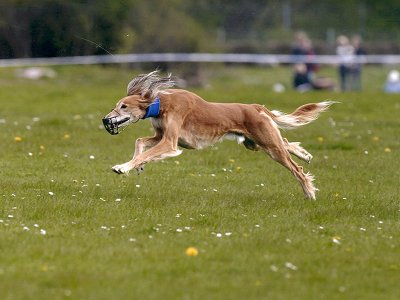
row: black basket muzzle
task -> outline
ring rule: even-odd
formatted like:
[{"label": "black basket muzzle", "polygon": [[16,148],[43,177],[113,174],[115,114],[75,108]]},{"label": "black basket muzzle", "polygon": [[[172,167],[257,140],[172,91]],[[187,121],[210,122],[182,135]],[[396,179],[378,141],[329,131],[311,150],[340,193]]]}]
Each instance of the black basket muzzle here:
[{"label": "black basket muzzle", "polygon": [[105,128],[111,135],[115,135],[119,133],[119,129],[120,125],[126,122],[131,118],[128,117],[122,118],[119,116],[116,117],[104,118],[103,117],[102,121]]}]

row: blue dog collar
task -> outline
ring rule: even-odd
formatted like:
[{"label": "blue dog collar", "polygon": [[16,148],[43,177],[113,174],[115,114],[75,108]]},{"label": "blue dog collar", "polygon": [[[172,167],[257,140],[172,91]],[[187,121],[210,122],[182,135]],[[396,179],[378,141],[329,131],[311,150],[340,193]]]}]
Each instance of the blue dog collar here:
[{"label": "blue dog collar", "polygon": [[154,102],[150,104],[150,106],[146,109],[146,113],[142,119],[144,119],[152,117],[157,117],[159,116],[160,108],[160,99],[158,96],[154,101]]}]

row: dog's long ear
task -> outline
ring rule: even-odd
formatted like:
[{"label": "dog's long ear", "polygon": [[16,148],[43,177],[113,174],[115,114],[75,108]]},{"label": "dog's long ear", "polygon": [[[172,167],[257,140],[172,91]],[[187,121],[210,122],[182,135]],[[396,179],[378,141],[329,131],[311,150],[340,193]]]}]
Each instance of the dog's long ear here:
[{"label": "dog's long ear", "polygon": [[140,110],[145,111],[146,111],[146,110],[150,105],[153,101],[147,98],[140,98],[142,99],[138,100],[137,105]]},{"label": "dog's long ear", "polygon": [[143,91],[142,96],[146,99],[150,99],[152,100],[157,97],[158,94],[162,92],[162,90],[172,87],[176,84],[175,83],[172,78],[172,74],[168,74],[168,76],[164,77],[156,77],[152,78],[151,82],[149,82],[149,85],[147,89]]},{"label": "dog's long ear", "polygon": [[153,101],[162,90],[169,88],[175,85],[175,81],[172,78],[171,74],[165,77],[160,77],[157,70],[146,74],[142,74],[133,79],[128,85],[127,90],[127,95],[141,95],[145,99],[149,101]]},{"label": "dog's long ear", "polygon": [[130,81],[127,87],[127,96],[134,95],[141,95],[141,93],[143,86],[151,73],[147,74],[143,74],[139,75]]}]

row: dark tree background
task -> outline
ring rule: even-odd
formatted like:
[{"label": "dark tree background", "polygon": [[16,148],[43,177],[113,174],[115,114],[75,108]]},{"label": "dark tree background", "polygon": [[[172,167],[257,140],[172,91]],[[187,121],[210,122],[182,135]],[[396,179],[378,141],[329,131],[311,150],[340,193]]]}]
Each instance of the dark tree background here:
[{"label": "dark tree background", "polygon": [[305,30],[312,39],[319,53],[333,53],[334,49],[335,37],[340,34],[359,34],[364,38],[368,53],[400,53],[400,6],[397,0],[349,0],[345,1],[327,0],[154,0],[44,0],[40,1],[28,0],[1,0],[0,5],[0,58],[41,57],[127,53],[160,52],[226,52],[283,53],[289,51],[294,32],[298,30]]}]

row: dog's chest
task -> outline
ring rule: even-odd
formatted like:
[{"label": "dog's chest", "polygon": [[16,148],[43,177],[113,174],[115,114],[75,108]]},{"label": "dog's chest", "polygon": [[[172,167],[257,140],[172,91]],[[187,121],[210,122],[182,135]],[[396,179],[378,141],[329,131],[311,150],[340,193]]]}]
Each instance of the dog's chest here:
[{"label": "dog's chest", "polygon": [[151,123],[153,127],[153,128],[157,129],[161,129],[162,127],[161,119],[159,118],[150,118]]}]

